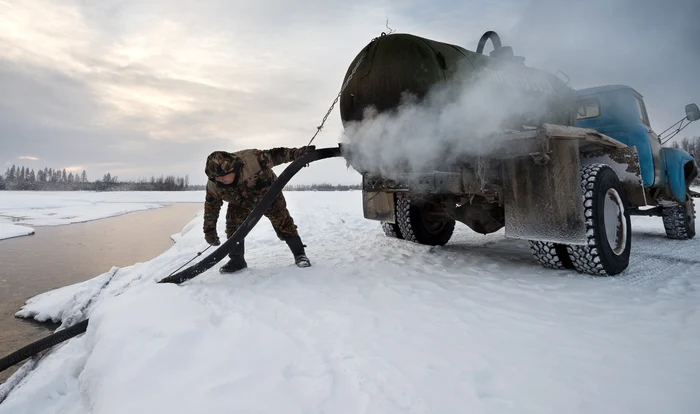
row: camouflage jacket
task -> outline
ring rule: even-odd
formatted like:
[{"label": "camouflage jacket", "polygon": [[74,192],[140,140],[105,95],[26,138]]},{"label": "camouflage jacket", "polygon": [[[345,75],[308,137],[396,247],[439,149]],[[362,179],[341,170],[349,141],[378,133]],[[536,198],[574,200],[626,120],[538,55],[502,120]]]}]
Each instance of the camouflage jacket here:
[{"label": "camouflage jacket", "polygon": [[254,207],[277,177],[273,171],[272,167],[293,161],[295,152],[299,148],[291,148],[279,147],[268,150],[251,149],[234,152],[217,152],[218,162],[235,169],[236,175],[233,183],[229,185],[222,184],[211,178],[207,182],[204,208],[203,225],[204,234],[215,230],[220,211],[224,201],[229,203],[229,209],[237,205],[250,209]]}]

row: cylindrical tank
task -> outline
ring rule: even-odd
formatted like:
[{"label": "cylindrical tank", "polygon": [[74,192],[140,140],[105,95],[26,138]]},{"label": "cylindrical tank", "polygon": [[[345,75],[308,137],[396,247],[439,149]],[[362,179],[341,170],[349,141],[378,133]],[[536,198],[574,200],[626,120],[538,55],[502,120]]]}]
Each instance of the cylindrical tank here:
[{"label": "cylindrical tank", "polygon": [[[516,114],[507,123],[508,128],[515,128],[526,124],[530,126],[544,122],[562,125],[573,125],[575,118],[575,92],[553,74],[525,66],[520,59],[504,54],[494,57],[467,50],[459,46],[436,41],[409,34],[389,34],[380,36],[368,45],[365,58],[341,95],[339,103],[341,119],[344,125],[352,121],[362,121],[365,108],[372,106],[379,113],[397,108],[405,91],[421,100],[431,89],[438,85],[444,85],[451,80],[459,80],[457,88],[469,88],[483,81],[492,82],[498,90],[512,92],[503,94],[503,102],[498,101],[500,94],[492,93],[487,102],[493,112],[512,107],[513,95],[530,100],[537,100],[544,109],[539,109],[535,117],[520,117]],[[361,55],[362,50],[350,64],[343,82],[347,79]]]}]

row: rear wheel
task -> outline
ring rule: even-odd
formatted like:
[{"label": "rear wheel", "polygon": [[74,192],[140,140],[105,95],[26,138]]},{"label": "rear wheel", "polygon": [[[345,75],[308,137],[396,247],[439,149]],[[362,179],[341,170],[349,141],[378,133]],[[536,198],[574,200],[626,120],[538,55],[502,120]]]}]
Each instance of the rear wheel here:
[{"label": "rear wheel", "polygon": [[386,222],[382,222],[381,225],[383,231],[386,236],[399,239],[403,239],[399,226],[397,224]]},{"label": "rear wheel", "polygon": [[566,245],[539,241],[529,241],[532,254],[539,264],[548,269],[571,269],[574,267],[568,252]]},{"label": "rear wheel", "polygon": [[680,240],[688,240],[694,238],[696,233],[695,222],[695,218],[694,199],[688,194],[684,203],[662,208],[663,223],[668,238]]},{"label": "rear wheel", "polygon": [[608,166],[604,164],[593,164],[582,167],[582,187],[586,226],[587,244],[583,246],[577,245],[566,246],[574,267],[580,272],[595,275],[615,275],[621,273],[628,267],[631,248],[631,224],[626,193],[614,171]]},{"label": "rear wheel", "polygon": [[430,207],[423,207],[413,203],[406,197],[397,197],[396,220],[401,233],[404,239],[414,242],[427,245],[443,245],[447,243],[453,234],[456,222],[452,219],[436,218],[431,214]]}]

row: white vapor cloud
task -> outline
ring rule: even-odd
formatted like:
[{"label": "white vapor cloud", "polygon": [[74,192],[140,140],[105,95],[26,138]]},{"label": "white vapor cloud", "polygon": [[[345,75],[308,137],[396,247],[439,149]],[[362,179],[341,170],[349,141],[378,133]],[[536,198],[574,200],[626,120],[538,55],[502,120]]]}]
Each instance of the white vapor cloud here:
[{"label": "white vapor cloud", "polygon": [[[575,93],[552,75],[523,66],[507,59],[488,67],[474,66],[465,59],[455,78],[434,87],[419,101],[416,96],[405,94],[397,110],[378,113],[371,107],[365,109],[363,120],[350,122],[346,126],[344,136],[351,164],[360,171],[369,171],[391,177],[396,173],[442,170],[449,164],[466,161],[466,157],[489,154],[502,146],[505,132],[521,129],[521,125],[534,128],[543,122],[568,124]],[[396,94],[407,85],[402,84],[387,86],[383,82],[375,85]],[[372,73],[381,80],[385,75],[375,66]],[[375,56],[387,48],[378,47]],[[569,103],[568,108],[561,103]],[[397,79],[404,78],[397,74]]]}]

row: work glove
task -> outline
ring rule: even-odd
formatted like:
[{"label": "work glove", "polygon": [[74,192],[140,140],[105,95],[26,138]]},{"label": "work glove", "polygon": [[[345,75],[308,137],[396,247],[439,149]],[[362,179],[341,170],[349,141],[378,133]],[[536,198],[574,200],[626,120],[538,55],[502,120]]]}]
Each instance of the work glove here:
[{"label": "work glove", "polygon": [[205,239],[208,244],[212,246],[218,246],[220,245],[220,241],[218,236],[216,232],[209,232],[205,234]]},{"label": "work glove", "polygon": [[294,150],[293,155],[294,159],[297,159],[302,156],[308,152],[316,150],[315,149],[315,145],[309,145],[311,146],[306,146],[298,148]]}]

